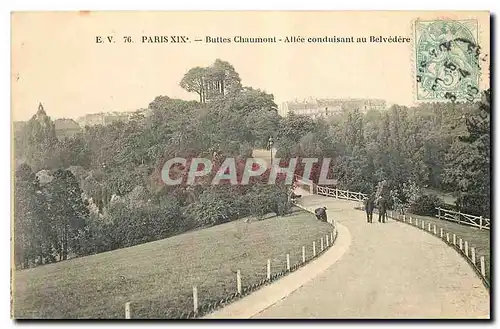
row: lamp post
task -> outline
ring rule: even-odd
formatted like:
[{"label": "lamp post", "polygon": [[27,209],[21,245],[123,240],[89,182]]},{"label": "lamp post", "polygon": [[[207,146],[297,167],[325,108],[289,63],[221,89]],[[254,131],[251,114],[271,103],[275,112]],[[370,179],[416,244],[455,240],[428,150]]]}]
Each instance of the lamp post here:
[{"label": "lamp post", "polygon": [[273,144],[274,142],[272,136],[270,136],[269,139],[269,145],[271,157],[271,167],[273,164]]}]

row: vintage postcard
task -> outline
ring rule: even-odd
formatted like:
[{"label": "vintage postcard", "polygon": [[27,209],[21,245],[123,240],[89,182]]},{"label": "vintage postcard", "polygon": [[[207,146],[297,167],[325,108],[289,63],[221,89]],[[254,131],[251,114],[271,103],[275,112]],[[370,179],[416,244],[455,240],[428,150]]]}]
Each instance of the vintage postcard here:
[{"label": "vintage postcard", "polygon": [[265,11],[83,12],[13,12],[11,49],[12,121],[11,317],[17,319],[490,319],[491,264],[490,13],[486,11]]}]

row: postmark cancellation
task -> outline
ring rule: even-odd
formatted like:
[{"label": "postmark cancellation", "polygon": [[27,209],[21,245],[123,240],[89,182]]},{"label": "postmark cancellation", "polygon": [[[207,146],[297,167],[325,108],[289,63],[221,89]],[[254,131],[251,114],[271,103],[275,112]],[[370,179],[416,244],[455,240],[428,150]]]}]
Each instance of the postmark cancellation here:
[{"label": "postmark cancellation", "polygon": [[474,101],[480,97],[479,85],[481,68],[479,64],[480,48],[478,41],[478,20],[470,20],[417,20],[414,25],[415,49],[416,95],[417,101]]}]

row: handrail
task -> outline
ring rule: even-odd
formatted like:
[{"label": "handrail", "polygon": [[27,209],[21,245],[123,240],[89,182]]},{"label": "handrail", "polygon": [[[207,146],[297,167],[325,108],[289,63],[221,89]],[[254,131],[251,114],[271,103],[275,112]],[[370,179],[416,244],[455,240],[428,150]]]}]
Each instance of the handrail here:
[{"label": "handrail", "polygon": [[[360,192],[355,192],[347,190],[343,190],[324,186],[320,186],[308,180],[305,180],[301,177],[295,174],[297,185],[308,186],[311,194],[323,195],[340,199],[362,202],[369,197],[368,195]],[[460,224],[468,225],[482,229],[490,230],[490,219],[482,216],[475,216],[438,207],[436,207],[437,213],[434,217],[445,220],[456,222]]]}]

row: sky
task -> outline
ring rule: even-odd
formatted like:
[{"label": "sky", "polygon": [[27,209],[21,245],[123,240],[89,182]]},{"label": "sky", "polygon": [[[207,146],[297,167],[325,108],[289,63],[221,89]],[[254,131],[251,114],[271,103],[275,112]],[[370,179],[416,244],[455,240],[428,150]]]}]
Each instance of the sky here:
[{"label": "sky", "polygon": [[[489,12],[392,12],[58,12],[13,13],[11,19],[12,28],[11,69],[12,99],[11,117],[13,121],[26,120],[36,113],[40,101],[51,118],[76,118],[86,114],[110,111],[132,111],[146,107],[156,96],[165,95],[172,98],[197,99],[197,95],[185,91],[178,85],[184,74],[192,67],[210,65],[218,58],[230,62],[240,75],[243,85],[261,89],[274,95],[276,103],[309,97],[322,98],[377,98],[403,105],[415,105],[413,23],[415,19],[478,19],[480,33],[479,37],[483,52],[489,54]],[[314,37],[333,36],[342,37],[399,36],[412,38],[410,43],[302,43],[254,44],[193,42],[207,36],[232,38],[236,36],[261,37]],[[184,44],[162,43],[141,43],[141,36],[169,36],[173,35],[188,36],[192,42]],[[105,41],[107,36],[113,36],[115,43],[95,43],[98,35]],[[481,87],[489,85],[486,72]],[[135,43],[123,42],[129,35]]]}]

